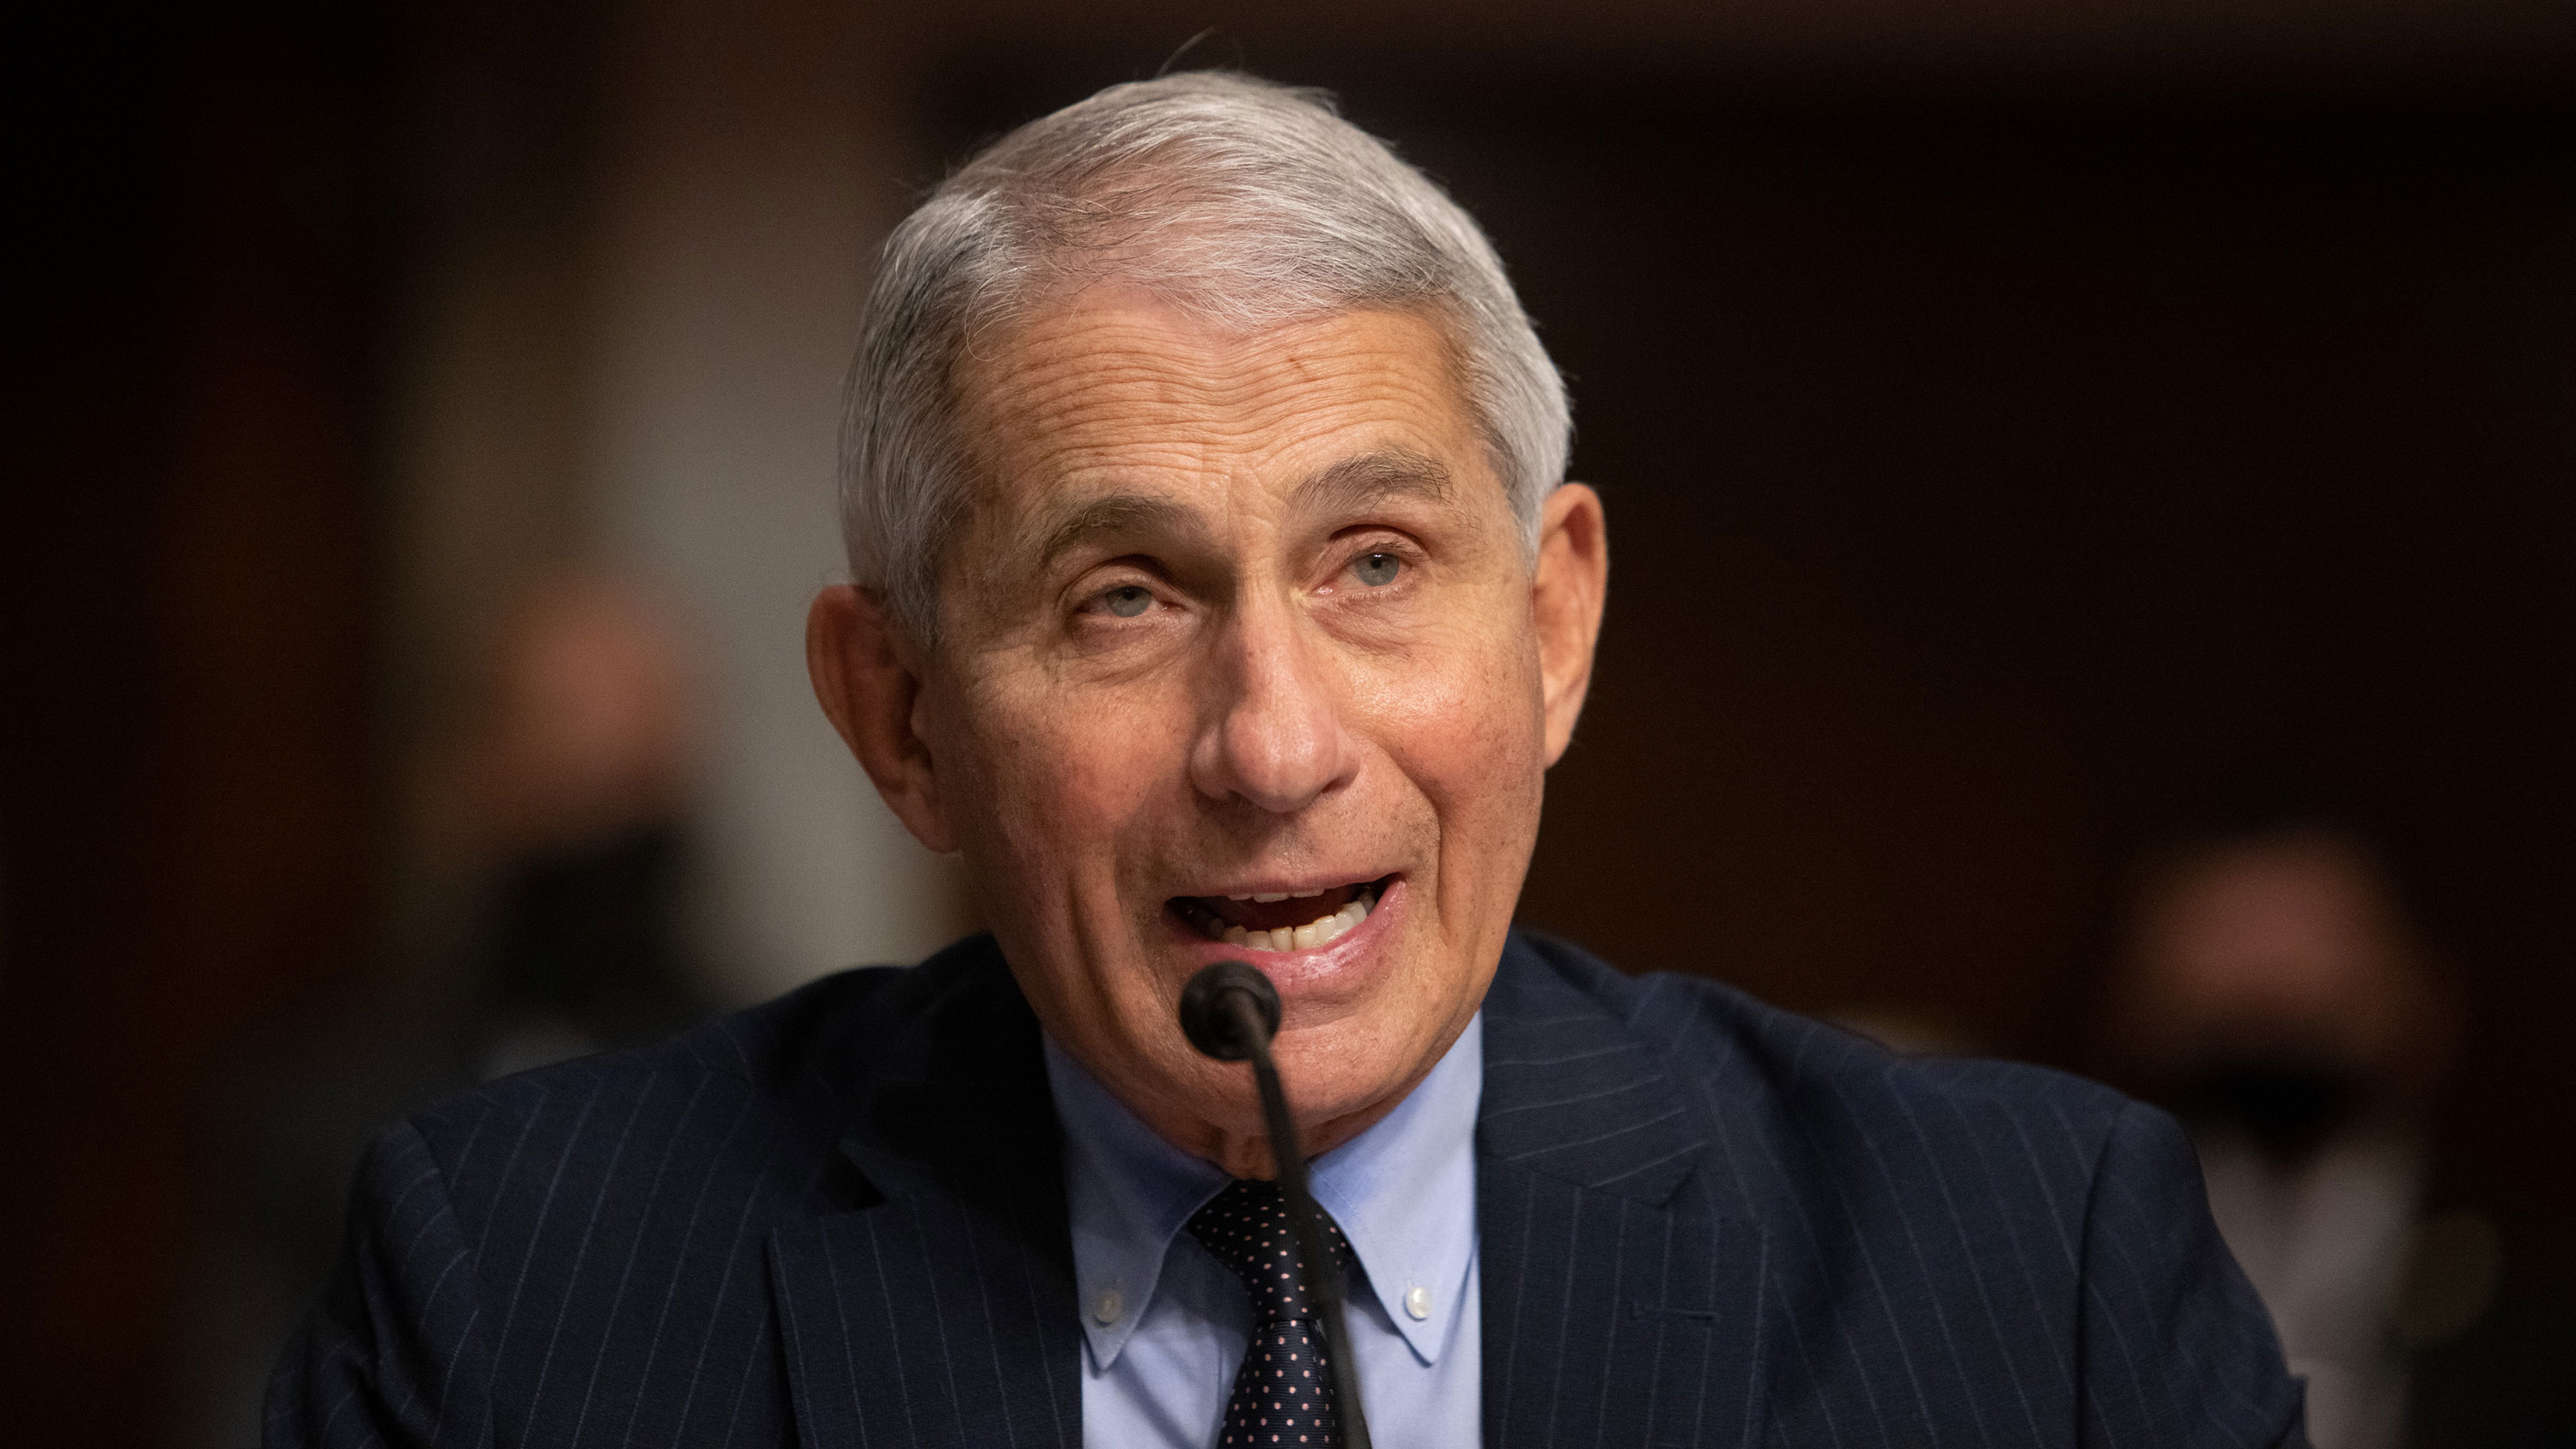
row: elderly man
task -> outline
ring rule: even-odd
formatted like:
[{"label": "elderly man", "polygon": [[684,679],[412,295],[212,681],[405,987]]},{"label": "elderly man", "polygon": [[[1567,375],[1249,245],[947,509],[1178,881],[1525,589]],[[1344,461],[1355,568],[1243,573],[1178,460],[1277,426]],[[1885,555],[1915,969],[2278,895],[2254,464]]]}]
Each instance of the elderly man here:
[{"label": "elderly man", "polygon": [[869,305],[851,392],[844,504],[855,582],[815,601],[807,645],[821,703],[892,809],[926,846],[963,855],[991,930],[912,968],[853,971],[647,1050],[500,1080],[389,1130],[363,1171],[345,1268],[277,1373],[268,1424],[273,1445],[1336,1445],[1348,1430],[1245,1070],[1197,1056],[1174,1021],[1184,982],[1224,957],[1257,964],[1285,1001],[1277,1053],[1349,1287],[1349,1353],[1375,1440],[1385,1445],[2268,1445],[2301,1443],[2299,1402],[2261,1309],[2213,1233],[2187,1143],[2167,1118],[2072,1079],[2006,1065],[1908,1062],[1700,979],[1622,976],[1574,948],[1510,930],[1551,764],[1566,748],[1585,694],[1608,568],[1601,502],[1563,477],[1569,422],[1562,387],[1479,229],[1435,187],[1309,94],[1203,73],[1114,88],[1009,135],[949,179],[892,237]]}]

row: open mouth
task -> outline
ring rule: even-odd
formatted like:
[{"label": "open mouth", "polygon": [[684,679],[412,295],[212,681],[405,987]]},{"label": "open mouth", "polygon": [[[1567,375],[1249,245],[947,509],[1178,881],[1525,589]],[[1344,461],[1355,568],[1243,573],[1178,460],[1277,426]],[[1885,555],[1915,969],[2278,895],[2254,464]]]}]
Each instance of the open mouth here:
[{"label": "open mouth", "polygon": [[1173,897],[1168,904],[1175,913],[1206,938],[1252,951],[1281,952],[1310,949],[1327,944],[1364,922],[1393,876],[1371,881],[1293,892]]}]

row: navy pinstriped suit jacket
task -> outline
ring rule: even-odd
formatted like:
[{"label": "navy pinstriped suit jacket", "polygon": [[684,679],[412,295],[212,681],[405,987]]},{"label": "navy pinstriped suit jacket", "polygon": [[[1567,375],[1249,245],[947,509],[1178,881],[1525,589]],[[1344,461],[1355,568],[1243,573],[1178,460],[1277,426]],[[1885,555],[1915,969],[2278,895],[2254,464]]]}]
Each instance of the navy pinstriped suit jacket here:
[{"label": "navy pinstriped suit jacket", "polygon": [[[1993,1063],[1908,1061],[1701,979],[1623,976],[1560,942],[1515,936],[1486,1003],[1486,1074],[1477,1142],[1486,1442],[1514,1446],[2302,1446],[2300,1401],[2263,1311],[2215,1235],[2186,1139],[2165,1116],[2062,1074]],[[1037,1025],[988,938],[974,938],[913,969],[848,972],[648,1050],[591,1058],[492,1083],[387,1130],[361,1173],[343,1265],[275,1373],[266,1423],[271,1446],[898,1446],[1080,1443],[1079,1306]]]}]

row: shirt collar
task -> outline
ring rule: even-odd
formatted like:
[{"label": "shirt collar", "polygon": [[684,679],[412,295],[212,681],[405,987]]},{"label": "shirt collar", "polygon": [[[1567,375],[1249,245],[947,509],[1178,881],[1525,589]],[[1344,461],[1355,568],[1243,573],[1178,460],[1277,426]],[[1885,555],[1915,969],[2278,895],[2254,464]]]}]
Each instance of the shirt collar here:
[{"label": "shirt collar", "polygon": [[[1483,1080],[1481,1011],[1424,1079],[1385,1119],[1311,1163],[1311,1191],[1349,1239],[1366,1281],[1352,1290],[1373,1292],[1389,1320],[1424,1364],[1435,1362],[1461,1306],[1475,1247],[1473,1139]],[[1162,1140],[1049,1036],[1043,1042],[1046,1066],[1064,1138],[1068,1201],[1083,1326],[1095,1362],[1104,1370],[1115,1361],[1149,1306],[1172,1243],[1193,1215],[1230,1181],[1221,1169]],[[1102,1309],[1110,1293],[1118,1297],[1104,1324]]]}]

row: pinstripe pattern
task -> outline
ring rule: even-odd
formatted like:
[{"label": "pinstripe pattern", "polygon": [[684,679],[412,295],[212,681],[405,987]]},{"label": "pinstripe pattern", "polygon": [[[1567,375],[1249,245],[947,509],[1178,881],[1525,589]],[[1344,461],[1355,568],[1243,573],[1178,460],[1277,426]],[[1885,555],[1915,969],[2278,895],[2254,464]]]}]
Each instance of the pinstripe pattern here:
[{"label": "pinstripe pattern", "polygon": [[[1703,980],[1622,977],[1571,947],[1524,935],[1509,947],[1486,1006],[1486,1081],[1478,1131],[1486,1439],[1496,1445],[1761,1445],[1782,1448],[2299,1445],[2297,1400],[2259,1306],[2214,1237],[2188,1147],[2171,1121],[2098,1088],[2034,1068],[1906,1061]],[[1078,1313],[1054,1127],[1033,1019],[986,938],[976,938],[914,969],[851,972],[648,1050],[573,1062],[466,1093],[387,1131],[361,1173],[343,1265],[272,1380],[267,1439],[274,1446],[1075,1445],[1080,1436]]]},{"label": "pinstripe pattern", "polygon": [[1998,1063],[1910,1061],[1700,979],[1620,976],[1573,947],[1529,936],[1516,940],[1487,1003],[1487,1094],[1479,1134],[1489,1443],[1816,1446],[1820,1449],[2302,1445],[2298,1401],[2259,1303],[2215,1237],[2187,1141],[2165,1116],[2062,1074]]}]

